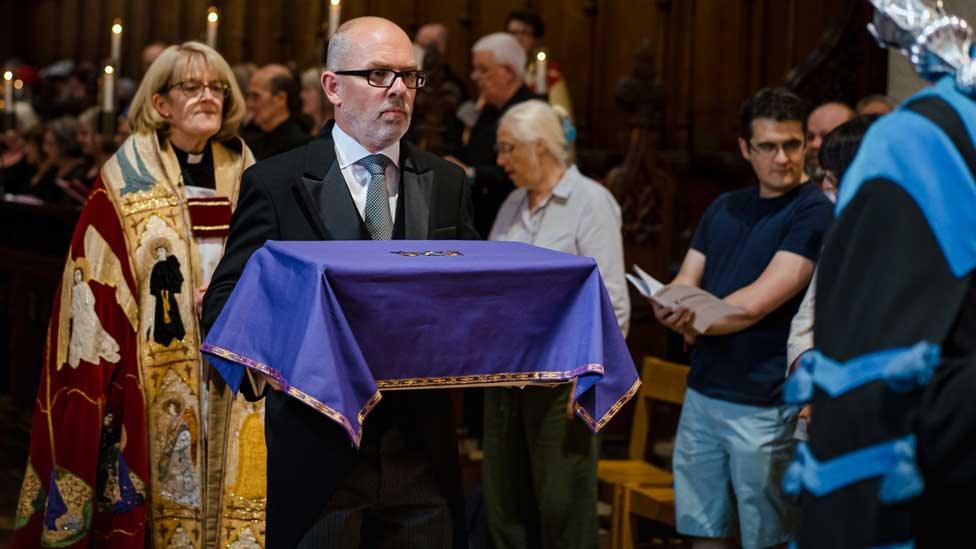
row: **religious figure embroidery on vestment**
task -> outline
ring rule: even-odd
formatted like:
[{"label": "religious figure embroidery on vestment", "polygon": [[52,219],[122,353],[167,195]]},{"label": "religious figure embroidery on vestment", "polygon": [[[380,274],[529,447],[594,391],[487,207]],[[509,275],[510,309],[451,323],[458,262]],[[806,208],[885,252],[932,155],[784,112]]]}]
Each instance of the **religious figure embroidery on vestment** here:
[{"label": "religious figure embroidery on vestment", "polygon": [[[179,262],[175,255],[169,254],[168,242],[160,242],[155,249],[155,253],[157,261],[152,270],[150,277],[150,293],[155,299],[155,310],[151,332],[152,340],[161,345],[168,346],[175,340],[182,341],[186,333],[182,320],[176,295],[180,293],[184,281]],[[147,340],[149,335],[147,330]]]},{"label": "religious figure embroidery on vestment", "polygon": [[95,310],[95,297],[85,278],[81,266],[76,266],[73,273],[74,284],[71,291],[71,329],[68,364],[73,368],[77,368],[81,360],[97,365],[102,358],[111,363],[117,363],[120,359],[118,342],[104,329]]},{"label": "religious figure embroidery on vestment", "polygon": [[161,496],[173,502],[199,509],[199,481],[195,467],[195,448],[193,432],[190,424],[196,421],[193,412],[186,406],[182,411],[176,400],[170,400],[166,406],[169,417],[163,419],[163,431],[164,435],[157,470]]},{"label": "religious figure embroidery on vestment", "polygon": [[98,493],[98,510],[116,513],[124,513],[132,510],[133,506],[145,503],[145,487],[143,482],[129,467],[125,460],[123,452],[126,444],[126,435],[124,425],[120,429],[115,423],[113,415],[108,412],[103,422],[102,436],[99,455],[100,461],[97,479]]},{"label": "religious figure embroidery on vestment", "polygon": [[16,511],[14,527],[16,529],[24,526],[34,514],[43,511],[45,504],[46,497],[43,486],[32,465],[28,463],[21,489]]},{"label": "religious figure embroidery on vestment", "polygon": [[124,312],[133,330],[138,320],[137,304],[128,286],[123,280],[121,262],[106,241],[93,226],[88,226],[84,235],[84,256],[73,259],[69,256],[62,280],[58,326],[59,331],[57,369],[61,369],[66,363],[77,369],[81,360],[98,365],[100,358],[114,364],[120,360],[118,343],[115,338],[105,331],[95,310],[95,298],[90,285],[93,281],[115,289],[115,301]]},{"label": "religious figure embroidery on vestment", "polygon": [[79,477],[55,465],[52,471],[47,498],[45,506],[41,539],[44,545],[50,547],[59,547],[71,545],[85,536],[90,527],[93,510],[93,489]]}]

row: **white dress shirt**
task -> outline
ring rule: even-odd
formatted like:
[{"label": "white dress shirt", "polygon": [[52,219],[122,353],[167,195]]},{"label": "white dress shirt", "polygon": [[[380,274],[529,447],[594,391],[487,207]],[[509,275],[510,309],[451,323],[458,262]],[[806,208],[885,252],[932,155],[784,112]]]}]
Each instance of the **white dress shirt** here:
[{"label": "white dress shirt", "polygon": [[[371,177],[367,169],[356,163],[364,158],[373,154],[382,154],[386,156],[392,161],[386,168],[386,182],[388,189],[391,221],[395,222],[398,196],[400,171],[398,166],[400,147],[399,141],[377,153],[372,153],[346,133],[337,124],[333,126],[332,136],[335,144],[336,160],[339,164],[340,169],[361,219],[365,219],[364,214],[368,187]],[[249,369],[245,369],[247,375],[256,394],[260,395],[264,389],[267,379],[263,374],[254,373]]]},{"label": "white dress shirt", "polygon": [[398,196],[400,171],[398,165],[400,154],[400,142],[398,141],[377,153],[372,153],[345,132],[336,123],[332,131],[336,154],[336,159],[361,219],[365,219],[364,214],[368,187],[371,177],[367,169],[356,163],[364,158],[376,154],[382,154],[388,157],[392,162],[386,169],[386,182],[388,189],[391,220],[395,221]]}]

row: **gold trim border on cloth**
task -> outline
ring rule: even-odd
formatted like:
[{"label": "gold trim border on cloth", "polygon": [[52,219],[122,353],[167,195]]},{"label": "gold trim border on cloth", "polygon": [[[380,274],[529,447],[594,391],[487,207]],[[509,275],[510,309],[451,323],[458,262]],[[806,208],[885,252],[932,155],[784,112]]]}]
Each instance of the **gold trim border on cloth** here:
[{"label": "gold trim border on cloth", "polygon": [[[503,386],[548,385],[570,381],[586,373],[604,374],[604,367],[599,364],[589,364],[567,371],[546,371],[466,375],[460,376],[374,380],[378,389],[357,414],[359,430],[355,429],[345,415],[308,394],[292,386],[274,369],[262,363],[215,345],[204,344],[200,350],[239,364],[268,376],[269,382],[277,390],[285,392],[315,409],[345,428],[356,447],[360,445],[364,420],[368,414],[382,398],[380,390],[389,390],[436,388],[458,388],[480,386]],[[603,428],[612,418],[637,392],[641,384],[639,377],[627,392],[618,399],[598,421],[577,402],[573,405],[579,417],[596,433]]]}]

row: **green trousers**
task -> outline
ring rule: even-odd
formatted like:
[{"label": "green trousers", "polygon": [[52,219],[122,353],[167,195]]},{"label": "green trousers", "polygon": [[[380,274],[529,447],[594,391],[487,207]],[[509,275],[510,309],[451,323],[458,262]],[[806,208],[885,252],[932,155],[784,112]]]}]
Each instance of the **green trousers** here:
[{"label": "green trousers", "polygon": [[550,549],[595,549],[598,544],[598,526],[596,514],[598,438],[577,417],[568,418],[566,413],[571,385],[561,385],[555,388],[527,387],[523,389],[485,388],[483,490],[490,547],[497,549],[535,548]]}]

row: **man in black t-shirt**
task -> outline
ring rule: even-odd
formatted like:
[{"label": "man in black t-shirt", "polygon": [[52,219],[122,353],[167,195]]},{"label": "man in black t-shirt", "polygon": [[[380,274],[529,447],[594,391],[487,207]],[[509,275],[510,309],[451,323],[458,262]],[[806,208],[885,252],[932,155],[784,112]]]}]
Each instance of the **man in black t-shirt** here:
[{"label": "man in black t-shirt", "polygon": [[806,113],[802,99],[784,89],[763,89],[742,106],[740,150],[755,172],[759,185],[723,194],[707,208],[674,283],[700,287],[743,311],[715,322],[703,335],[693,329],[694,313],[684,308],[654,308],[657,319],[695,344],[674,455],[677,530],[698,539],[698,546],[734,547],[737,530],[744,548],[779,546],[789,540],[798,520],[798,508],[781,494],[780,480],[792,456],[797,407],[783,405],[781,393],[789,326],[814,270],[823,235],[831,221],[831,203],[803,173]]}]

